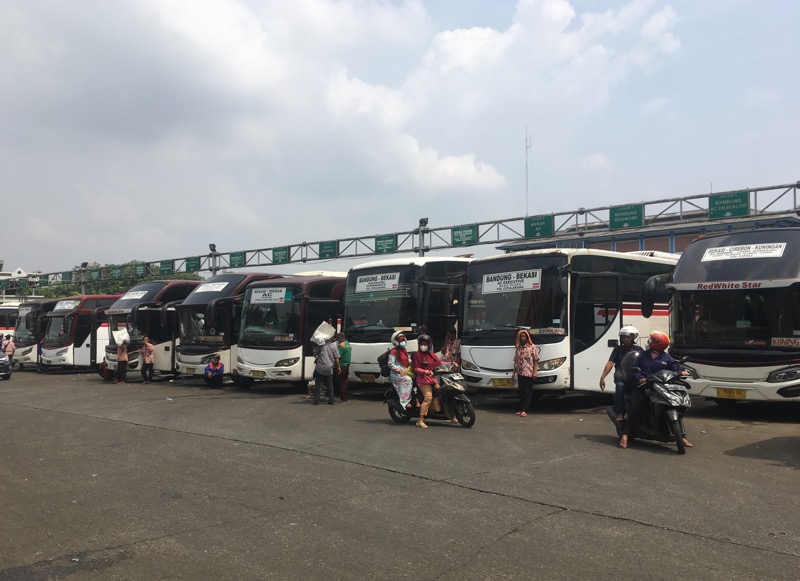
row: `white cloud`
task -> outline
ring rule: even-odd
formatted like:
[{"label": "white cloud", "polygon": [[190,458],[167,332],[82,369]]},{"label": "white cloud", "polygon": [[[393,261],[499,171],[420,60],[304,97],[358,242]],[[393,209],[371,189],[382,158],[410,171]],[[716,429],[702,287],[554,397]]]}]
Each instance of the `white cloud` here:
[{"label": "white cloud", "polygon": [[669,102],[667,98],[661,97],[657,97],[649,100],[643,104],[642,109],[642,114],[647,117],[653,116],[659,113],[664,110],[667,106]]},{"label": "white cloud", "polygon": [[593,171],[608,171],[613,167],[613,163],[607,155],[601,152],[585,155],[580,162],[583,167]]}]

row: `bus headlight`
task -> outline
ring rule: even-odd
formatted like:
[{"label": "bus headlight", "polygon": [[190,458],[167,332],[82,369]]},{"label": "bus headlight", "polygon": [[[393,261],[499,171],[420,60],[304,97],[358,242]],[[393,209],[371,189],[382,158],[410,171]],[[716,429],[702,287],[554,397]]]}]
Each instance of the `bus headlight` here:
[{"label": "bus headlight", "polygon": [[461,364],[461,366],[463,370],[479,372],[480,370],[476,365],[469,361],[464,359],[462,359]]},{"label": "bus headlight", "polygon": [[557,358],[538,362],[538,371],[550,371],[556,369],[565,363],[566,357]]},{"label": "bus headlight", "polygon": [[800,367],[792,367],[770,373],[767,379],[767,381],[772,383],[785,382],[800,380]]},{"label": "bus headlight", "polygon": [[681,370],[685,370],[689,373],[689,377],[692,379],[699,379],[699,375],[695,369],[690,366],[683,364],[681,366]]},{"label": "bus headlight", "polygon": [[290,367],[294,365],[298,362],[299,358],[295,357],[296,358],[291,358],[280,360],[274,365],[277,367]]},{"label": "bus headlight", "polygon": [[65,349],[58,351],[56,354],[57,357],[60,357],[66,355],[68,351],[68,349]]}]

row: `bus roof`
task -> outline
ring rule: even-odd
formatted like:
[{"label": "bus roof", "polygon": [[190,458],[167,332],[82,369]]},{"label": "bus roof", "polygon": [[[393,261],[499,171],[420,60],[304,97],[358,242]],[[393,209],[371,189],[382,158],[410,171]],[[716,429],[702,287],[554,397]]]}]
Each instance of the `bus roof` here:
[{"label": "bus roof", "polygon": [[667,253],[658,251],[643,251],[621,252],[598,249],[576,248],[551,248],[549,249],[539,249],[511,252],[473,260],[472,263],[480,263],[531,256],[544,255],[550,256],[555,255],[562,255],[569,258],[580,255],[597,256],[634,259],[644,262],[650,262],[666,264],[676,264],[680,257],[678,254]]},{"label": "bus roof", "polygon": [[247,285],[248,288],[294,285],[303,287],[325,283],[329,283],[344,282],[346,277],[343,273],[341,275],[333,276],[317,276],[302,274],[284,276],[278,279],[262,280]]},{"label": "bus roof", "polygon": [[200,285],[200,281],[175,279],[171,280],[158,280],[141,283],[131,288],[108,309],[108,314],[118,314],[130,312],[138,305],[146,303],[157,303],[161,301],[182,300],[195,288]]},{"label": "bus roof", "polygon": [[367,262],[355,266],[350,269],[350,271],[387,266],[422,265],[433,262],[449,262],[468,263],[473,259],[462,257],[423,257],[413,256],[405,258],[394,258]]},{"label": "bus roof", "polygon": [[770,286],[786,286],[800,279],[800,228],[780,228],[719,234],[699,238],[693,241],[685,250],[672,276],[672,284],[677,285],[710,282],[743,281],[771,281]]},{"label": "bus roof", "polygon": [[200,306],[205,305],[218,298],[240,295],[250,283],[261,280],[283,278],[283,275],[267,273],[227,273],[208,278],[194,289],[179,306],[179,308],[194,305]]},{"label": "bus roof", "polygon": [[107,307],[113,304],[116,300],[122,296],[121,294],[113,294],[111,295],[77,295],[69,297],[63,297],[59,299],[50,315],[57,313],[61,315],[77,310],[84,310],[93,311],[98,308]]}]

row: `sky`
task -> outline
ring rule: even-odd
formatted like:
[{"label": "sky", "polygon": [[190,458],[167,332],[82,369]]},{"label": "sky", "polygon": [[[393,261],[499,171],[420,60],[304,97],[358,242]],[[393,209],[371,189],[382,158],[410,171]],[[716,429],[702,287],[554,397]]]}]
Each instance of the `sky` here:
[{"label": "sky", "polygon": [[[800,74],[799,4],[792,0],[661,1],[567,0],[184,0],[28,0],[0,3],[0,163],[4,270],[62,271],[86,261],[110,264],[206,254],[211,241],[224,252],[412,230],[423,216],[435,227],[796,182],[800,177],[798,157]],[[343,260],[323,266],[338,271]]]}]

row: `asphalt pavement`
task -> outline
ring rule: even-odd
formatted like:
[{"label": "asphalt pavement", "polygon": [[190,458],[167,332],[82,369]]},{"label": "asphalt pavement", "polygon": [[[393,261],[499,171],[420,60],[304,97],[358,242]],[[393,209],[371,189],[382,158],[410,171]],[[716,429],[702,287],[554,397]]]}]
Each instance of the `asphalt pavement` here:
[{"label": "asphalt pavement", "polygon": [[311,406],[297,390],[285,385],[258,385],[249,391],[207,389],[200,380],[183,379],[113,385],[90,373],[39,373],[24,371],[0,383],[0,499],[0,580],[91,579],[430,579],[457,580],[538,579],[799,579],[800,571],[800,404],[774,405],[748,403],[728,410],[698,400],[687,418],[689,436],[696,446],[680,457],[673,446],[637,442],[622,451],[604,409],[609,399],[594,394],[540,400],[526,419],[514,415],[518,401],[504,392],[475,395],[477,421],[472,429],[431,421],[429,430],[392,422],[379,392],[356,388],[348,404]]}]

